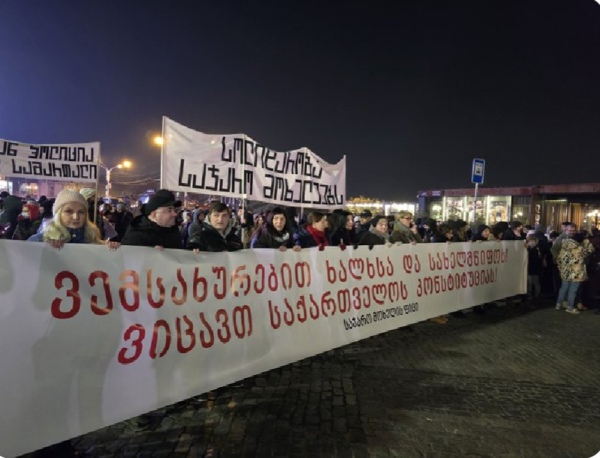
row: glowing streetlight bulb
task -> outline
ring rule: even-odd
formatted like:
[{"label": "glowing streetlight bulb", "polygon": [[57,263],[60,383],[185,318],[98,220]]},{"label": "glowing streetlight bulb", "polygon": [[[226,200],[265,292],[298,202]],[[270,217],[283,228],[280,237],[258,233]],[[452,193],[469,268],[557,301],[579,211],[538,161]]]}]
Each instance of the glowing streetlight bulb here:
[{"label": "glowing streetlight bulb", "polygon": [[123,161],[121,165],[122,165],[122,167],[128,168],[132,167],[132,162],[128,160],[124,160],[126,161]]},{"label": "glowing streetlight bulb", "polygon": [[155,136],[153,140],[156,145],[162,146],[164,141],[162,136]]}]

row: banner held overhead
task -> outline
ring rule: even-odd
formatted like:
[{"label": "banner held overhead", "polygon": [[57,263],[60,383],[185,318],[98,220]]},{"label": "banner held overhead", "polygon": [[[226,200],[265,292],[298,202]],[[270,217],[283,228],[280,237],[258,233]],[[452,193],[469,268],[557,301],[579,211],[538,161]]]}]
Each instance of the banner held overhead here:
[{"label": "banner held overhead", "polygon": [[346,175],[345,158],[334,164],[329,164],[306,147],[284,152],[275,152],[244,134],[209,135],[193,130],[165,117],[164,122],[161,183],[163,187],[174,191],[187,192],[246,199],[281,205],[331,209],[344,206],[346,198]]},{"label": "banner held overhead", "polygon": [[100,142],[76,144],[27,144],[9,140],[0,139],[0,174],[6,177],[27,178],[87,183],[98,181],[98,166],[100,155]]}]

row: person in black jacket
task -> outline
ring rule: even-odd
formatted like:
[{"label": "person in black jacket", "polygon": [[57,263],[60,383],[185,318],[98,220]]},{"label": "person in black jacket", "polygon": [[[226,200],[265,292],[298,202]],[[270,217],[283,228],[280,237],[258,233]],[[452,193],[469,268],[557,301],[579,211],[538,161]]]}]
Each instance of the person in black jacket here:
[{"label": "person in black jacket", "polygon": [[505,232],[501,240],[524,240],[525,236],[522,233],[523,227],[521,222],[517,221],[512,221],[509,223],[509,227]]},{"label": "person in black jacket", "polygon": [[331,228],[330,237],[330,246],[356,246],[358,243],[358,239],[355,231],[354,230],[354,223],[352,214],[344,210],[336,209],[328,216],[329,222],[329,227]]},{"label": "person in black jacket", "polygon": [[389,223],[386,217],[382,215],[377,215],[372,220],[372,225],[369,231],[365,232],[358,243],[360,245],[366,245],[371,248],[375,245],[381,245],[390,244],[389,227]]},{"label": "person in black jacket", "polygon": [[482,224],[478,226],[478,228],[477,233],[473,235],[472,239],[470,240],[475,241],[489,241],[490,233],[491,230],[490,227],[484,224]]},{"label": "person in black jacket", "polygon": [[301,248],[299,240],[294,240],[293,233],[288,223],[284,210],[279,207],[275,207],[270,213],[264,226],[255,232],[251,244],[251,248],[267,248],[278,249],[285,252],[289,247],[299,252]]},{"label": "person in black jacket", "polygon": [[431,243],[453,243],[453,228],[450,224],[446,223],[442,223],[442,224],[438,226],[436,232],[431,239]]},{"label": "person in black jacket", "polygon": [[121,242],[122,245],[142,246],[153,247],[159,250],[164,248],[177,249],[182,249],[180,234],[176,224],[177,208],[181,205],[181,201],[177,201],[173,193],[165,189],[161,189],[154,194],[147,203],[140,208],[140,215],[136,216],[131,222],[124,237]]},{"label": "person in black jacket", "polygon": [[212,252],[236,251],[243,248],[242,242],[236,233],[230,211],[226,204],[219,202],[213,202],[210,207],[206,220],[197,226],[191,226],[192,230],[187,243],[187,248],[196,252],[206,251]]}]

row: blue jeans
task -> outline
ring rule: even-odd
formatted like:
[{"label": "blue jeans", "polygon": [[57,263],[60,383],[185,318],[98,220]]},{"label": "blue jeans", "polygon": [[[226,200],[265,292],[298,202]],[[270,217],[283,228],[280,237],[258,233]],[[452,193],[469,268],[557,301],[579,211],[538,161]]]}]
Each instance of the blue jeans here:
[{"label": "blue jeans", "polygon": [[581,284],[580,282],[569,282],[563,280],[558,294],[557,300],[557,304],[562,304],[566,299],[568,303],[568,309],[573,309],[575,305],[575,301],[577,293]]}]

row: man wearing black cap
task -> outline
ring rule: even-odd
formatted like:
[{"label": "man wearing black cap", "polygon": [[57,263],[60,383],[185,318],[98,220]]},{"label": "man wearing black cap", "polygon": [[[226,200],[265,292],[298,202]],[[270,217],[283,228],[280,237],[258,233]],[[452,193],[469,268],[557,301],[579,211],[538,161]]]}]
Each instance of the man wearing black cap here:
[{"label": "man wearing black cap", "polygon": [[173,193],[165,189],[161,189],[154,194],[145,205],[141,206],[140,215],[132,220],[126,233],[121,242],[122,245],[144,246],[151,247],[161,250],[164,248],[182,248],[180,235],[176,223],[177,212],[176,208],[181,206],[181,201],[176,200]]},{"label": "man wearing black cap", "polygon": [[373,218],[371,211],[365,210],[359,214],[360,222],[360,226],[357,231],[357,240],[360,241],[363,235],[370,230],[371,226],[371,222]]}]

